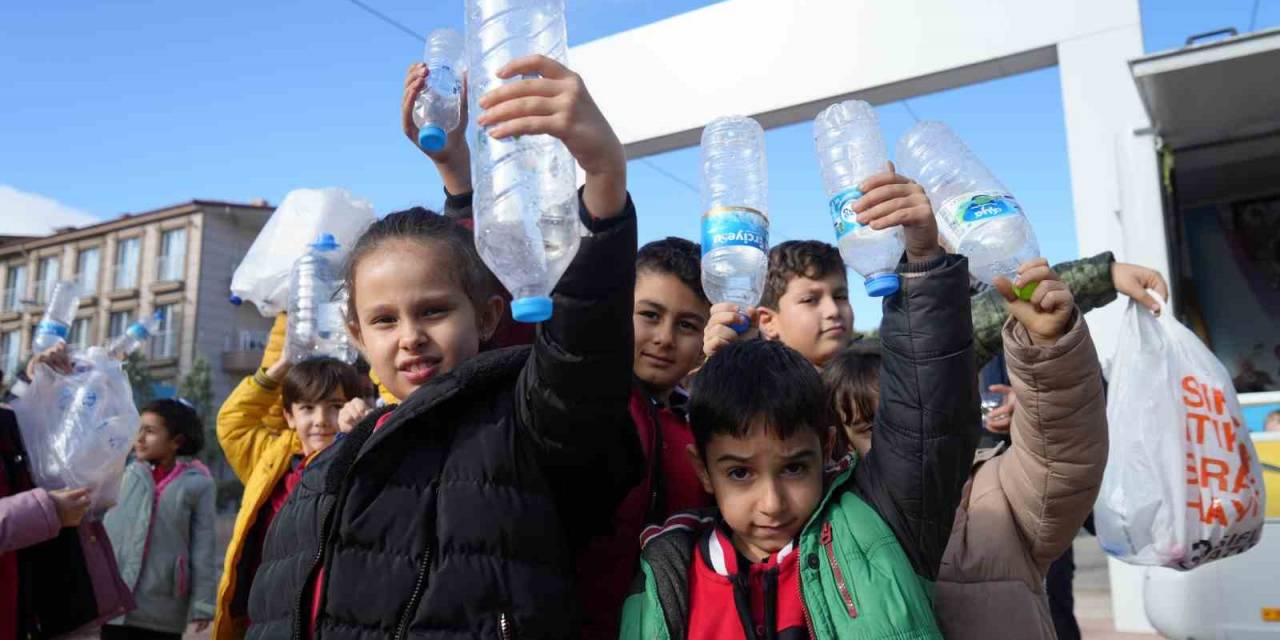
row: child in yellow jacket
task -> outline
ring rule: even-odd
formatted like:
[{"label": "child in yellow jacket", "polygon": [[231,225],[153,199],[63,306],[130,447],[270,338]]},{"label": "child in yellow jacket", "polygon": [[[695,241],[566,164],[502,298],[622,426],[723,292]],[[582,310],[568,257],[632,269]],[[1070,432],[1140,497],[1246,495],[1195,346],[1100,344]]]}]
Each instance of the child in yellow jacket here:
[{"label": "child in yellow jacket", "polygon": [[294,366],[282,352],[285,339],[285,315],[277,317],[260,369],[242,381],[222,405],[217,420],[217,435],[230,465],[244,486],[242,501],[225,557],[212,635],[215,640],[242,638],[248,625],[247,608],[249,589],[256,571],[263,541],[270,522],[296,483],[308,461],[334,441],[339,425],[339,413],[348,401],[359,399],[371,404],[373,391],[370,381],[350,365],[330,358],[312,358]]}]

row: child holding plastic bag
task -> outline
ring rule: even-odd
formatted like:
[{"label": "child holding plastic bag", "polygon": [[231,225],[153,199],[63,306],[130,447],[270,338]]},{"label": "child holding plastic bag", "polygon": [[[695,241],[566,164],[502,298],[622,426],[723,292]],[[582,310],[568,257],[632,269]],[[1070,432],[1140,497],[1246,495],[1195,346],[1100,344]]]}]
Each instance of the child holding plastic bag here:
[{"label": "child holding plastic bag", "polygon": [[197,631],[204,631],[213,617],[217,569],[215,545],[215,486],[205,465],[191,458],[203,447],[203,426],[195,410],[181,400],[161,399],[150,404],[141,411],[141,426],[134,446],[135,460],[126,470],[118,505],[107,513],[105,521],[124,580],[132,588],[138,606],[135,611],[112,621],[102,629],[102,638],[180,638],[190,621]]},{"label": "child holding plastic bag", "polygon": [[[118,575],[111,547],[100,522],[83,521],[92,503],[88,488],[49,490],[35,486],[29,470],[29,459],[20,436],[15,413],[7,406],[0,405],[0,640],[54,635],[97,623],[132,608],[132,598]],[[70,363],[64,343],[33,357],[26,372],[32,377],[37,366],[45,365],[62,374],[70,371]]]}]

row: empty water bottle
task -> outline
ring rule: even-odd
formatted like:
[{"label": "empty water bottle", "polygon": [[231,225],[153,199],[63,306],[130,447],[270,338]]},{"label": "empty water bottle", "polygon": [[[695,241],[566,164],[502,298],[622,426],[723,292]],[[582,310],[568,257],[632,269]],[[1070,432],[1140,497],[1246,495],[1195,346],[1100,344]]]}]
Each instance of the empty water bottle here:
[{"label": "empty water bottle", "polygon": [[459,127],[464,48],[463,37],[452,29],[442,28],[433,31],[428,35],[424,58],[428,71],[426,84],[416,97],[412,112],[414,123],[419,127],[418,144],[425,151],[433,152],[444,148],[448,133]]},{"label": "empty water bottle", "polygon": [[107,353],[110,357],[120,360],[127,358],[131,353],[139,348],[153,336],[159,327],[163,319],[162,313],[158,311],[147,318],[133,323],[126,329],[124,333],[112,340],[107,347]]},{"label": "empty water bottle", "polygon": [[287,348],[292,362],[296,363],[312,357],[324,356],[331,357],[350,363],[354,361],[354,351],[350,344],[345,325],[343,306],[345,299],[340,294],[341,288],[337,277],[338,267],[336,260],[340,246],[332,234],[322,233],[303,256],[295,262],[291,274],[289,304],[287,320]]},{"label": "empty water bottle", "polygon": [[[744,308],[758,305],[767,275],[768,256],[767,178],[763,131],[757,121],[739,116],[717,118],[704,128],[701,138],[702,180],[701,196],[703,209],[701,237],[703,289],[712,303],[731,302]],[[745,324],[735,329],[745,330]]]},{"label": "empty water bottle", "polygon": [[66,341],[79,304],[78,289],[72,281],[58,281],[51,290],[44,315],[35,329],[32,346],[35,354]]},{"label": "empty water bottle", "polygon": [[886,170],[887,153],[874,109],[867,102],[850,100],[830,106],[818,115],[814,123],[814,135],[821,174],[840,252],[845,264],[863,276],[868,295],[886,297],[899,289],[896,266],[904,251],[902,227],[896,226],[878,231],[857,222],[853,206],[863,194],[858,187],[866,178]]},{"label": "empty water bottle", "polygon": [[[943,242],[951,250],[968,257],[970,273],[980,281],[991,284],[996,276],[1014,277],[1020,264],[1037,256],[1039,251],[1034,231],[1015,198],[950,128],[939,122],[920,122],[899,140],[897,151],[900,172],[918,181],[925,189],[933,205]],[[1028,299],[1035,286],[1028,286],[1017,292],[1020,296]]]},{"label": "empty water bottle", "polygon": [[[471,147],[475,240],[480,256],[512,295],[511,313],[518,322],[538,322],[548,319],[553,311],[550,293],[577,251],[582,230],[578,218],[575,161],[563,143],[550,135],[531,135],[495,140],[477,126]],[[538,53],[564,64],[567,54],[563,0],[466,0],[466,20],[470,86],[470,113],[480,116],[479,97],[505,83],[521,79],[499,80],[496,72],[514,59]]]}]

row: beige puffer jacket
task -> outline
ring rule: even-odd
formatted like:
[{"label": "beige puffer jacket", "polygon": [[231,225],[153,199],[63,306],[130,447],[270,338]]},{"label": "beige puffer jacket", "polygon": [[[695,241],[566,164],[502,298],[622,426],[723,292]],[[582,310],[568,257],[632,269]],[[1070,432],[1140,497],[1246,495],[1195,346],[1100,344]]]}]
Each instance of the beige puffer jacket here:
[{"label": "beige puffer jacket", "polygon": [[979,451],[960,505],[936,583],[935,613],[947,639],[1052,639],[1056,638],[1043,583],[1048,566],[1068,548],[1095,503],[1107,457],[1107,426],[1102,378],[1097,355],[1082,315],[1077,311],[1070,330],[1051,347],[1034,347],[1024,327],[1010,319],[1002,330],[1010,379],[1018,400],[1011,427],[1012,447]]}]

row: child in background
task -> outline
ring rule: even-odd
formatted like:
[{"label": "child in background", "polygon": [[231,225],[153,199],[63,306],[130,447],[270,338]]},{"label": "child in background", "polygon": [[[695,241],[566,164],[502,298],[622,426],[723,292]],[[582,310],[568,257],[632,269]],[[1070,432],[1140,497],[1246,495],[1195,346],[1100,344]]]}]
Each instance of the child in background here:
[{"label": "child in background", "polygon": [[706,490],[714,495],[719,513],[706,519],[690,513],[673,516],[664,530],[648,536],[642,554],[642,589],[628,597],[623,613],[622,638],[942,638],[932,615],[931,590],[973,452],[978,405],[969,315],[967,260],[941,253],[931,210],[901,198],[873,214],[881,228],[901,223],[908,243],[901,291],[886,299],[882,330],[887,374],[877,417],[888,449],[823,474],[835,438],[834,420],[817,370],[810,360],[778,341],[732,341],[717,351],[696,375],[690,402],[690,420],[697,445],[689,456]]},{"label": "child in background", "polygon": [[[34,486],[14,411],[0,404],[0,640],[13,640],[56,635],[101,622],[133,608],[133,598],[120,578],[110,543],[100,522],[82,522],[92,502],[87,488],[48,490]],[[37,365],[47,365],[56,373],[70,373],[71,366],[65,342],[33,356],[26,368],[27,380],[34,378]]]},{"label": "child in background", "polygon": [[479,99],[488,111],[478,121],[493,138],[547,133],[562,140],[587,175],[580,197],[580,220],[591,231],[553,292],[555,308],[533,346],[479,352],[506,310],[499,289],[477,254],[471,234],[449,219],[420,209],[393,213],[371,226],[351,250],[347,272],[349,330],[375,375],[402,404],[367,416],[356,429],[309,466],[271,528],[250,597],[250,638],[456,635],[472,637],[575,637],[581,631],[574,590],[573,545],[605,529],[615,507],[639,476],[641,453],[626,407],[631,388],[631,316],[635,274],[635,216],[626,188],[623,149],[577,75],[545,56],[531,56],[511,62],[499,76],[524,76]]},{"label": "child in background", "polygon": [[203,447],[203,426],[195,410],[180,400],[160,399],[141,410],[141,423],[134,447],[135,459],[126,469],[117,505],[106,513],[105,522],[124,581],[132,588],[138,609],[112,621],[100,630],[103,639],[128,638],[180,638],[190,621],[202,632],[213,618],[217,577],[217,562],[215,546],[215,485],[205,465],[189,457],[196,455]]},{"label": "child in background", "polygon": [[[339,430],[339,413],[349,401],[358,398],[372,404],[373,387],[367,377],[360,375],[353,366],[331,358],[313,358],[294,366],[276,344],[284,344],[283,332],[272,332],[272,343],[264,354],[264,366],[240,383],[221,407],[217,422],[217,434],[229,464],[245,487],[240,508],[225,557],[212,636],[216,640],[242,638],[248,626],[247,614],[249,591],[261,557],[262,546],[269,524],[296,485],[307,463],[332,443]],[[284,315],[280,315],[276,324],[283,324]]]},{"label": "child in background", "polygon": [[701,288],[699,246],[687,240],[671,237],[643,245],[637,255],[633,318],[634,333],[634,377],[630,403],[631,416],[647,461],[645,477],[629,492],[615,513],[613,534],[593,539],[578,556],[578,588],[585,616],[583,639],[617,639],[621,606],[638,569],[641,532],[645,526],[659,524],[674,513],[712,504],[687,459],[686,449],[694,442],[685,411],[689,395],[679,384],[701,360],[702,335],[711,306]]},{"label": "child in background", "polygon": [[[1011,448],[1004,445],[977,451],[939,572],[934,604],[939,624],[946,637],[956,639],[1005,637],[1016,628],[1019,638],[1050,640],[1056,637],[1043,585],[1048,567],[1070,544],[1091,510],[1099,488],[1107,454],[1107,427],[1100,369],[1089,331],[1066,286],[1058,281],[1041,258],[1020,267],[1024,282],[1040,282],[1030,302],[1014,297],[1006,279],[996,285],[1009,306],[1012,317],[1005,325],[1003,341],[1010,377],[1020,401],[1014,406]],[[879,356],[873,349],[855,347],[833,359],[822,373],[831,404],[856,453],[867,457],[878,434],[871,429],[880,392]]]}]

